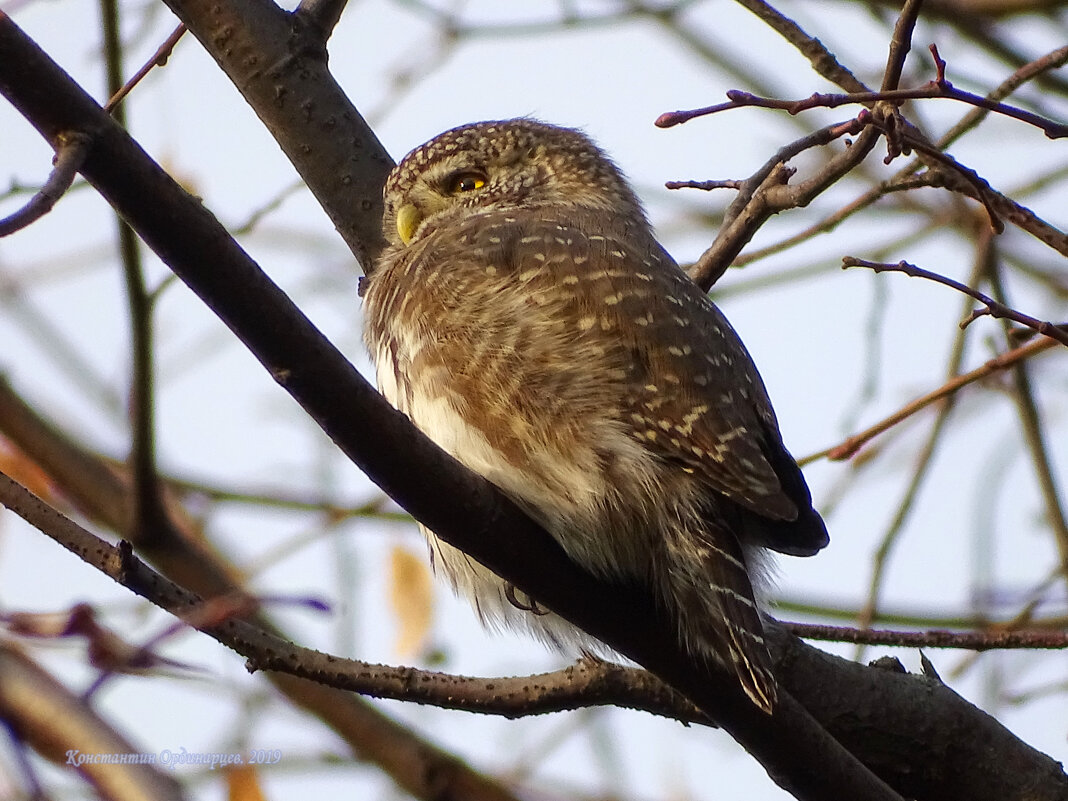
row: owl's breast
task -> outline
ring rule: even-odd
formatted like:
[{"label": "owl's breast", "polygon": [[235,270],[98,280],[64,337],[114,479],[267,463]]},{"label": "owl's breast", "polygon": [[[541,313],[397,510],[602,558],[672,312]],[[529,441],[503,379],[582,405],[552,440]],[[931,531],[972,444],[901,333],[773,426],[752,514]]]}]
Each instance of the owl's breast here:
[{"label": "owl's breast", "polygon": [[521,349],[511,358],[518,344],[487,330],[485,339],[460,347],[441,326],[405,325],[396,317],[368,337],[376,363],[379,387],[385,397],[440,447],[470,469],[494,483],[557,539],[573,559],[600,574],[637,575],[649,568],[645,543],[652,530],[648,526],[621,523],[612,512],[623,507],[621,498],[655,494],[659,465],[627,432],[608,402],[597,415],[584,410],[582,403],[568,404],[568,387],[575,388],[564,372],[537,356],[538,348]]},{"label": "owl's breast", "polygon": [[379,389],[390,403],[409,417],[413,423],[445,451],[474,471],[488,477],[498,474],[508,462],[506,455],[470,416],[472,412],[452,381],[452,370],[435,357],[437,349],[432,339],[413,331],[395,329],[377,343],[375,358]]}]

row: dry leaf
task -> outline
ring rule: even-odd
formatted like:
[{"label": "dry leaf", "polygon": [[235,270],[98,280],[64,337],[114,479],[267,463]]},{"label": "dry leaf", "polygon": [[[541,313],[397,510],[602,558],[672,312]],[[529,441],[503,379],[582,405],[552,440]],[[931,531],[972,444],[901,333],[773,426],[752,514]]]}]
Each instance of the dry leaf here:
[{"label": "dry leaf", "polygon": [[48,474],[34,461],[29,458],[19,449],[7,440],[0,436],[0,471],[7,475],[14,481],[20,484],[38,497],[50,503],[55,500],[51,483]]},{"label": "dry leaf", "polygon": [[390,604],[399,625],[395,648],[398,657],[409,658],[422,651],[430,629],[433,615],[433,579],[425,559],[400,546],[394,546],[390,555]]},{"label": "dry leaf", "polygon": [[259,784],[257,771],[254,765],[244,765],[230,765],[225,768],[227,787],[227,801],[267,801]]}]

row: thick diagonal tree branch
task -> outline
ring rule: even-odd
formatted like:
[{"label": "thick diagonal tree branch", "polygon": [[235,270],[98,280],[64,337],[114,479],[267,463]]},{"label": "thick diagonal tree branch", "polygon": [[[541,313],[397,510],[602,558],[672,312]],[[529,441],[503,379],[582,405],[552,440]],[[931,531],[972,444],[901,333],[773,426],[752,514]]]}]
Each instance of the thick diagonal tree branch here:
[{"label": "thick diagonal tree branch", "polygon": [[318,18],[316,10],[290,13],[265,0],[165,0],[169,6],[207,50],[267,128],[324,209],[366,271],[384,244],[380,223],[383,208],[381,188],[393,162],[358,110],[352,105],[328,70],[326,44],[331,22]]}]

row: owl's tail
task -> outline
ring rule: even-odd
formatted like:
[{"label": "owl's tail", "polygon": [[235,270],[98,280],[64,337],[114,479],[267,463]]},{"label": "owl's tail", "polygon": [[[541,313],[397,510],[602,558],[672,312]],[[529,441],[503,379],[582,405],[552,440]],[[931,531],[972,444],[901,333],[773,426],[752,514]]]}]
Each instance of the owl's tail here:
[{"label": "owl's tail", "polygon": [[777,699],[777,685],[764,635],[764,630],[741,548],[732,533],[710,527],[697,534],[686,532],[667,538],[668,599],[678,615],[681,640],[692,654],[713,660],[735,674],[745,692],[759,708],[771,715]]}]

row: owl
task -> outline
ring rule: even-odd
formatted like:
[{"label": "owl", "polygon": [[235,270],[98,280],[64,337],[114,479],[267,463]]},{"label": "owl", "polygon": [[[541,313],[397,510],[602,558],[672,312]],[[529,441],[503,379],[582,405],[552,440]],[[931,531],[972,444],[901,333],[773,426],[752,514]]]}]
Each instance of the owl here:
[{"label": "owl", "polygon": [[[615,164],[583,133],[523,118],[470,124],[445,132],[408,154],[391,173],[384,189],[386,249],[364,280],[365,336],[384,396],[449,454],[493,483],[545,529],[576,563],[600,578],[646,588],[666,612],[691,657],[732,672],[755,704],[771,714],[777,691],[756,592],[767,548],[791,555],[814,555],[829,539],[798,466],[786,450],[764,385],[745,347],[720,311],[658,243],[639,200]],[[589,637],[461,552],[427,532],[433,564],[489,625],[527,628],[552,646],[600,651]]]}]

